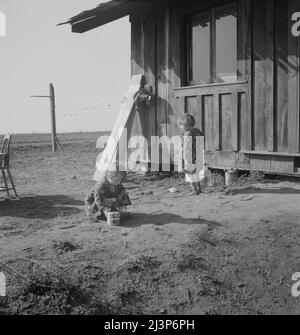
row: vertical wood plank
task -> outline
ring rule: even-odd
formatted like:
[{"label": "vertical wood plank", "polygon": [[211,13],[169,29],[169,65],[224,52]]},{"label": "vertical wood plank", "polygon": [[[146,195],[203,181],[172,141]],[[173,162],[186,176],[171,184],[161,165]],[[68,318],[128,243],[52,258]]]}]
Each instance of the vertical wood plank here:
[{"label": "vertical wood plank", "polygon": [[155,95],[155,100],[153,104],[147,108],[146,118],[146,137],[149,143],[151,143],[151,136],[156,135],[156,107],[157,101],[156,96],[157,92],[156,75],[156,20],[154,16],[147,16],[143,18],[143,24],[144,46],[144,67],[146,82],[147,84],[152,86],[153,90],[153,94]]},{"label": "vertical wood plank", "polygon": [[168,77],[171,84],[170,86],[168,100],[168,135],[172,137],[172,136],[180,134],[176,124],[177,120],[181,112],[177,107],[177,100],[174,93],[173,87],[181,87],[181,52],[180,54],[181,46],[181,32],[182,28],[181,24],[180,13],[176,6],[172,6],[169,10],[169,17],[168,56],[169,72]]},{"label": "vertical wood plank", "polygon": [[247,125],[245,135],[245,147],[248,150],[252,150],[254,147],[254,127],[253,116],[254,112],[253,107],[253,92],[252,88],[253,76],[253,71],[252,67],[253,59],[253,52],[252,54],[253,47],[252,42],[253,44],[253,30],[252,26],[253,20],[253,5],[252,0],[245,0],[245,19],[248,24],[247,34],[246,41],[247,39],[246,60],[247,58],[246,65],[246,79],[248,82],[248,90],[245,95],[246,97],[245,101],[247,113],[246,112]]},{"label": "vertical wood plank", "polygon": [[239,103],[241,108],[239,109],[240,113],[240,127],[244,130],[239,129],[239,132],[243,134],[240,145],[243,150],[252,150],[252,138],[254,138],[252,131],[252,115],[253,111],[252,104],[252,0],[242,0],[238,2],[238,14],[239,12],[238,21],[238,80],[246,80],[248,83],[248,88],[247,93],[239,97],[242,99]]},{"label": "vertical wood plank", "polygon": [[157,17],[157,38],[156,45],[157,43],[156,61],[157,73],[156,71],[157,93],[157,108],[156,112],[157,116],[157,125],[158,135],[162,136],[163,132],[166,135],[167,131],[166,127],[168,118],[167,114],[168,112],[168,102],[167,104],[168,97],[168,93],[166,88],[167,84],[166,71],[165,73],[166,65],[166,54],[165,56],[166,50],[165,21],[165,15],[161,15]]},{"label": "vertical wood plank", "polygon": [[202,134],[206,133],[205,132],[205,123],[204,116],[205,118],[203,107],[203,102],[202,95],[198,95],[197,98],[197,108],[199,117],[198,126]]},{"label": "vertical wood plank", "polygon": [[177,103],[178,117],[179,117],[186,113],[186,98],[184,97],[181,97],[177,98]]},{"label": "vertical wood plank", "polygon": [[[243,0],[238,2],[238,16],[237,20],[238,28],[237,33],[238,37],[237,42],[238,40],[238,80],[242,81],[243,80],[247,80],[247,68],[248,54],[249,42],[248,38],[249,30],[251,31],[251,25],[249,21],[249,15],[247,3],[248,1]],[[251,44],[251,39],[250,42]]]},{"label": "vertical wood plank", "polygon": [[255,101],[254,106],[255,118],[255,150],[262,151],[266,150],[266,143],[265,139],[266,129],[266,116],[265,112],[266,110],[265,87],[265,16],[266,9],[265,2],[258,0],[254,0],[253,7],[254,12],[253,15],[253,48],[254,60],[253,58],[254,66],[254,78],[255,82],[253,84]]},{"label": "vertical wood plank", "polygon": [[[142,19],[137,17],[133,18],[130,18],[131,26],[131,76],[137,75],[144,74],[144,63],[143,46],[144,42],[143,37],[143,30]],[[132,112],[132,124],[127,129],[127,135],[129,139],[133,136],[147,136],[146,131],[146,126],[147,120],[144,108],[141,107]],[[132,152],[129,150],[129,154]]]},{"label": "vertical wood plank", "polygon": [[299,0],[290,0],[289,3],[288,13],[289,21],[288,56],[288,64],[289,68],[288,75],[288,151],[292,153],[296,153],[300,152],[299,125],[299,59],[299,38],[295,37],[291,34],[292,25],[293,23],[291,19],[294,12],[300,11],[300,5]]},{"label": "vertical wood plank", "polygon": [[213,116],[213,127],[214,145],[214,150],[219,151],[221,150],[220,131],[220,95],[217,93],[218,94],[214,94],[213,99],[214,103]]},{"label": "vertical wood plank", "polygon": [[165,136],[167,136],[168,132],[168,128],[170,120],[169,119],[169,111],[170,107],[169,102],[169,93],[171,85],[170,80],[169,58],[169,54],[170,42],[169,44],[170,36],[170,9],[169,7],[165,9],[164,18],[164,58],[165,56],[164,63],[165,67],[163,70],[165,81],[165,90],[166,108],[165,112],[166,122]]},{"label": "vertical wood plank", "polygon": [[238,135],[239,141],[238,141],[240,149],[243,150],[251,150],[251,146],[249,149],[249,144],[248,139],[245,135],[249,129],[248,128],[247,116],[248,110],[248,105],[247,101],[248,97],[248,92],[244,93],[239,93],[238,103],[239,119]]},{"label": "vertical wood plank", "polygon": [[239,104],[239,100],[238,102],[239,96],[240,95],[236,92],[233,92],[232,96],[231,97],[231,101],[232,109],[231,107],[232,112],[231,119],[231,137],[232,149],[233,151],[237,151],[239,150],[238,145],[238,127],[239,129],[238,115],[239,109],[238,111]]},{"label": "vertical wood plank", "polygon": [[144,74],[144,67],[142,53],[142,22],[140,18],[131,18],[131,75]]},{"label": "vertical wood plank", "polygon": [[276,0],[275,4],[276,8],[276,19],[275,17],[276,25],[276,41],[275,45],[276,71],[276,119],[277,117],[276,128],[277,150],[280,152],[287,152],[288,150],[287,136],[288,132],[288,61],[288,37],[289,33],[288,28],[288,2],[280,0]]},{"label": "vertical wood plank", "polygon": [[266,22],[265,20],[266,28],[266,32],[265,36],[266,40],[266,60],[265,58],[266,66],[266,82],[266,111],[267,115],[266,119],[267,127],[267,150],[271,152],[275,151],[274,132],[274,35],[274,0],[267,0],[266,17]]},{"label": "vertical wood plank", "polygon": [[214,132],[213,125],[213,120],[214,102],[213,95],[209,95],[207,96],[203,96],[203,106],[205,115],[204,120],[205,118],[205,134],[204,132],[206,149],[208,151],[214,151],[214,139],[213,130]]},{"label": "vertical wood plank", "polygon": [[232,95],[227,93],[225,94],[219,94],[219,98],[218,96],[219,102],[219,132],[220,140],[219,138],[220,143],[219,150],[221,150],[224,152],[232,151],[233,150],[232,145],[232,111],[233,113],[232,106]]},{"label": "vertical wood plank", "polygon": [[261,151],[267,150],[274,151],[274,66],[273,44],[274,30],[274,23],[273,18],[274,14],[273,7],[273,0],[267,0],[263,1],[259,0],[254,0],[253,39],[254,64],[255,74],[255,81],[254,86],[255,90],[254,94],[255,98],[255,149]]}]

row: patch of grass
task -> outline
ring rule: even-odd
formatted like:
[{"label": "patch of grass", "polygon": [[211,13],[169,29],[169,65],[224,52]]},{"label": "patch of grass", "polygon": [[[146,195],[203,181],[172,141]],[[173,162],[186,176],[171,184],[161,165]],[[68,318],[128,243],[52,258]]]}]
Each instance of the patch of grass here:
[{"label": "patch of grass", "polygon": [[78,245],[74,245],[73,243],[66,241],[55,241],[53,245],[54,248],[57,252],[62,253],[72,252],[80,248]]},{"label": "patch of grass", "polygon": [[265,173],[257,171],[253,171],[249,172],[237,172],[236,177],[234,181],[234,185],[238,186],[242,186],[250,184],[260,183],[265,181]]},{"label": "patch of grass", "polygon": [[207,270],[207,266],[205,263],[207,262],[201,257],[195,257],[197,256],[190,254],[185,255],[181,256],[178,262],[177,267],[179,271],[184,272],[190,270],[198,270],[201,268]]},{"label": "patch of grass", "polygon": [[121,301],[122,305],[134,305],[143,300],[141,293],[134,289],[130,289],[120,292],[119,297]]},{"label": "patch of grass", "polygon": [[[60,276],[55,276],[40,272],[38,272],[30,277],[30,282],[25,283],[19,288],[20,292],[15,299],[16,301],[12,298],[10,310],[14,314],[42,314],[77,315],[101,315],[110,314],[114,312],[112,307],[108,304],[100,301],[93,297],[85,290],[80,287],[79,282],[76,278],[72,278]],[[14,303],[17,303],[21,308],[14,308]]]},{"label": "patch of grass", "polygon": [[206,231],[197,233],[196,236],[197,240],[201,243],[205,245],[211,246],[212,247],[216,247],[218,243],[217,239],[213,236],[211,231],[209,230]]},{"label": "patch of grass", "polygon": [[[211,191],[220,191],[226,187],[225,182],[225,172],[222,170],[208,170],[206,178],[202,183],[202,187],[207,189]],[[263,172],[255,171],[251,171],[247,172],[237,171],[235,176],[233,182],[232,186],[243,186],[251,184],[260,183],[265,181],[266,176]]]},{"label": "patch of grass", "polygon": [[146,270],[152,270],[160,266],[162,262],[158,260],[155,258],[147,256],[143,256],[138,259],[130,264],[127,269],[128,272],[131,273],[137,273],[142,272]]}]

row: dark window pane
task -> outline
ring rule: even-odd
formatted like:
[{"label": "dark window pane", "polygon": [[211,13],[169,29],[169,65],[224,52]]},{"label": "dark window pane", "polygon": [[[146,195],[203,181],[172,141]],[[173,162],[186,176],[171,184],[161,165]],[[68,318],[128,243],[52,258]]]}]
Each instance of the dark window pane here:
[{"label": "dark window pane", "polygon": [[216,11],[216,82],[224,82],[228,83],[237,81],[237,10],[234,6],[229,8]]},{"label": "dark window pane", "polygon": [[211,82],[210,73],[211,62],[210,61],[210,15],[206,13],[194,16],[190,19],[190,61],[189,78],[190,84],[203,84]]}]

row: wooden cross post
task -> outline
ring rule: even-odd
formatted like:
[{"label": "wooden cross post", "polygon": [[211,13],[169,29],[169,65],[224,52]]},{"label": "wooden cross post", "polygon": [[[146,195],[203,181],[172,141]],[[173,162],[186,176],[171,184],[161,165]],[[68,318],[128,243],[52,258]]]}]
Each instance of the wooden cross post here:
[{"label": "wooden cross post", "polygon": [[51,123],[52,143],[52,149],[53,153],[56,153],[57,151],[57,145],[59,146],[62,152],[63,152],[62,146],[61,145],[57,137],[56,130],[56,119],[55,96],[55,92],[53,83],[50,83],[49,86],[49,96],[32,96],[30,97],[37,98],[49,98],[50,100],[50,107]]},{"label": "wooden cross post", "polygon": [[52,138],[52,149],[55,154],[57,150],[57,141],[56,128],[56,124],[55,105],[55,96],[54,87],[52,83],[51,82],[49,86],[50,98],[50,104],[51,120]]}]

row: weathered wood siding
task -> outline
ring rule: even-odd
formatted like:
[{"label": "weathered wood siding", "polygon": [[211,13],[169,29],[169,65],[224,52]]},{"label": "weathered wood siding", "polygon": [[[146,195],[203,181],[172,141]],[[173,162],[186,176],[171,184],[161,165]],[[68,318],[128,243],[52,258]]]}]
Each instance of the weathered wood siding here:
[{"label": "weathered wood siding", "polygon": [[277,0],[253,0],[253,61],[254,71],[253,80],[255,129],[253,149],[260,151],[299,153],[299,46],[299,39],[291,35],[291,22],[292,13],[300,10],[300,2],[296,0],[283,1]]},{"label": "weathered wood siding", "polygon": [[[156,48],[156,18],[152,16],[144,17],[131,18],[131,61],[132,75],[142,74],[145,76],[146,84],[151,86],[153,90],[153,94],[156,96],[157,91],[156,80],[156,73],[157,75],[156,66],[157,59]],[[136,111],[135,125],[132,131],[131,135],[143,135],[148,141],[149,144],[151,135],[156,135],[157,128],[156,124],[157,108],[156,101],[146,109],[140,109]]]},{"label": "weathered wood siding", "polygon": [[[146,135],[148,137],[152,135],[166,135],[168,132],[168,125],[173,124],[174,118],[169,119],[169,113],[172,113],[172,108],[169,108],[168,102],[170,93],[173,89],[169,89],[176,81],[176,77],[169,68],[169,62],[172,61],[170,46],[174,42],[172,36],[178,36],[169,30],[169,18],[174,19],[174,16],[169,15],[169,11],[167,10],[160,16],[131,17],[132,32],[131,37],[131,53],[132,75],[137,74],[144,74],[147,85],[151,86],[155,97],[155,101],[151,108],[147,108],[147,114],[144,115],[145,119]],[[179,39],[174,44],[180,45]]]},{"label": "weathered wood siding", "polygon": [[300,94],[299,90],[300,74],[300,39],[296,37],[292,36],[291,31],[292,27],[292,23],[291,18],[293,13],[300,12],[300,4],[299,0],[288,0],[288,19],[289,24],[288,35],[288,52],[287,63],[288,67],[287,71],[288,75],[288,86],[287,90],[288,98],[288,151],[292,153],[300,151],[300,133],[299,129],[300,119]]},{"label": "weathered wood siding", "polygon": [[151,85],[156,96],[155,104],[141,116],[144,131],[148,139],[152,134],[174,136],[179,133],[175,122],[182,113],[191,113],[196,117],[197,125],[205,134],[207,156],[212,164],[222,167],[232,167],[288,173],[294,173],[299,167],[300,140],[300,118],[299,114],[300,104],[299,81],[300,39],[291,35],[292,22],[291,17],[294,12],[300,11],[300,0],[241,0],[236,2],[238,6],[238,83],[223,85],[210,85],[195,87],[185,87],[186,64],[185,57],[185,38],[184,19],[187,14],[229,2],[220,0],[210,1],[184,1],[173,6],[156,16],[131,18],[132,26],[132,74],[144,74],[148,85]]},{"label": "weathered wood siding", "polygon": [[242,81],[241,83],[226,85],[211,85],[189,88],[179,88],[175,89],[175,94],[178,99],[179,109],[191,114],[196,118],[197,126],[205,135],[206,149],[211,152],[220,151],[231,151],[235,152],[239,151],[242,145],[242,137],[239,132],[241,119],[242,115],[247,112],[247,97],[248,83]]}]

